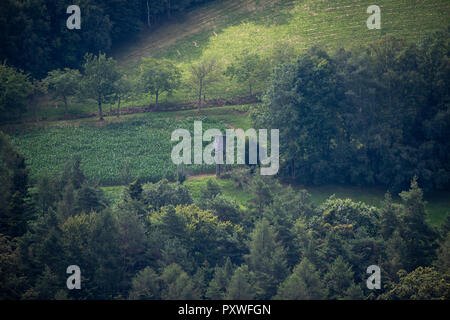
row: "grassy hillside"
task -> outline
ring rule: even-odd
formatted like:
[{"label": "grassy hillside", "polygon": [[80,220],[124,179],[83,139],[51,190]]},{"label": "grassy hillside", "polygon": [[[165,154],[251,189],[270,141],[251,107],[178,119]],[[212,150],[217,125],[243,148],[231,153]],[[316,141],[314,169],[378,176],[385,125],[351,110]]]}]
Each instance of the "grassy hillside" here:
[{"label": "grassy hillside", "polygon": [[331,48],[356,46],[365,44],[379,38],[382,34],[389,34],[408,39],[415,39],[427,32],[449,26],[450,1],[441,0],[380,0],[375,3],[381,8],[382,30],[368,30],[365,23],[369,15],[365,12],[374,1],[358,0],[281,0],[276,1],[262,0],[226,0],[211,3],[203,7],[194,9],[179,20],[168,22],[155,31],[144,32],[135,43],[119,49],[114,54],[124,66],[131,65],[143,57],[151,56],[171,58],[182,63],[187,63],[205,56],[215,55],[223,59],[225,63],[230,61],[234,55],[246,50],[263,54],[268,54],[288,46],[299,52],[317,44],[322,44]]},{"label": "grassy hillside", "polygon": [[[259,54],[263,57],[271,57],[288,53],[298,54],[315,45],[321,45],[331,50],[341,47],[346,48],[364,46],[388,34],[408,40],[414,40],[427,33],[450,26],[450,2],[443,0],[383,0],[375,2],[381,9],[381,30],[369,30],[365,24],[369,15],[365,12],[374,1],[358,0],[280,0],[276,1],[262,0],[241,1],[237,0],[226,0],[214,2],[200,8],[196,8],[178,19],[168,22],[156,30],[143,32],[135,43],[117,49],[114,55],[125,70],[129,70],[139,62],[141,58],[150,56],[173,59],[184,72],[184,78],[187,79],[189,65],[193,62],[210,57],[216,57],[224,69],[237,56],[246,51]],[[238,95],[246,94],[246,88],[226,78],[206,89],[209,97],[226,98]],[[171,97],[164,97],[163,100],[176,101],[195,100],[195,92],[185,86]]]}]

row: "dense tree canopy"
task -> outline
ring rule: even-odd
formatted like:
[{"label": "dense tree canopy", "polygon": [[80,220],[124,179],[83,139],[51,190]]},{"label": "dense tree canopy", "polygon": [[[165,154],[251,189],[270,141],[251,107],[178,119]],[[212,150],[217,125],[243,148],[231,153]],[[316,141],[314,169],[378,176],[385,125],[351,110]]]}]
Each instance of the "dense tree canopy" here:
[{"label": "dense tree canopy", "polygon": [[396,192],[406,187],[413,176],[417,175],[425,190],[448,188],[450,183],[450,146],[447,138],[449,130],[449,53],[448,32],[438,32],[417,43],[406,43],[387,36],[365,49],[348,51],[342,49],[331,55],[322,49],[314,48],[298,58],[296,62],[278,65],[272,83],[264,98],[265,103],[255,110],[254,117],[260,127],[278,128],[280,132],[281,174],[306,184],[341,183],[363,185],[383,185]]},{"label": "dense tree canopy", "polygon": [[[240,186],[242,192],[249,192],[255,200],[255,206],[240,208],[224,195],[217,183],[209,182],[204,197],[194,202],[188,189],[178,183],[170,183],[166,180],[142,185],[139,180],[130,184],[116,205],[111,205],[98,187],[87,178],[81,169],[81,159],[77,156],[69,162],[61,174],[52,178],[44,177],[27,194],[26,170],[21,157],[13,150],[6,137],[2,134],[2,209],[0,240],[1,298],[6,299],[236,299],[448,299],[448,241],[447,228],[440,233],[426,223],[421,190],[416,179],[412,180],[409,190],[401,193],[402,203],[393,203],[389,194],[380,209],[346,199],[331,197],[318,207],[312,204],[306,190],[298,191],[281,185],[273,178],[257,179],[255,175],[248,177],[259,183]],[[375,263],[383,269],[383,288],[373,293],[365,289],[366,267]],[[75,263],[81,267],[83,290],[67,291],[64,286],[67,266]]]},{"label": "dense tree canopy", "polygon": [[0,28],[2,32],[0,36],[0,61],[7,59],[8,63],[29,73],[36,77],[44,77],[49,70],[68,67],[73,68],[80,67],[83,56],[87,53],[109,52],[113,43],[117,43],[132,38],[145,26],[149,28],[154,28],[165,19],[170,18],[172,14],[182,11],[190,7],[209,0],[120,0],[112,1],[90,0],[78,0],[71,4],[79,5],[81,13],[81,30],[68,30],[65,23],[70,14],[65,13],[69,3],[61,0],[5,0],[0,2]]},{"label": "dense tree canopy", "polygon": [[26,109],[29,95],[32,93],[32,83],[28,75],[12,67],[6,65],[4,61],[0,66],[0,120],[16,120]]}]

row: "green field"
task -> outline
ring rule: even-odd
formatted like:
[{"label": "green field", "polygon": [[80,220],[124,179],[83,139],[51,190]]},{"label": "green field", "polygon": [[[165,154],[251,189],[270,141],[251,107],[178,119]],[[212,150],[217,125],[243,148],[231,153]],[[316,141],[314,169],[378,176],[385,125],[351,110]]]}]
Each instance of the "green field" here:
[{"label": "green field", "polygon": [[[178,21],[167,23],[155,31],[147,31],[142,33],[135,43],[116,50],[115,55],[123,65],[131,65],[143,57],[151,56],[171,58],[182,63],[188,63],[201,57],[214,55],[222,58],[225,63],[229,62],[234,54],[238,54],[245,49],[267,55],[284,46],[291,46],[300,52],[316,44],[323,44],[331,48],[357,46],[367,44],[385,34],[390,34],[409,39],[415,39],[427,32],[443,28],[449,25],[450,2],[443,0],[381,0],[376,2],[363,0],[252,0],[246,1],[232,0],[214,2],[192,10]],[[381,30],[368,30],[366,23],[368,16],[366,9],[374,3],[381,8],[382,24]]]},{"label": "green field", "polygon": [[[226,129],[225,123],[233,123],[235,107],[207,110],[200,115],[187,112],[148,113],[119,119],[108,119],[104,122],[80,121],[57,122],[39,126],[20,126],[14,128],[12,139],[20,151],[26,158],[33,180],[41,175],[60,172],[67,161],[77,154],[82,157],[82,168],[88,177],[102,185],[116,185],[139,178],[149,181],[156,181],[165,177],[173,181],[176,176],[176,166],[172,162],[170,156],[174,143],[171,142],[171,133],[178,128],[184,128],[193,131],[193,122],[200,119],[203,123],[203,131],[212,128]],[[214,171],[214,166],[202,165],[192,165],[187,168],[188,172],[192,174]],[[207,116],[208,112],[215,114],[227,121],[216,120],[213,116]],[[231,117],[223,117],[224,113],[230,113]]]}]

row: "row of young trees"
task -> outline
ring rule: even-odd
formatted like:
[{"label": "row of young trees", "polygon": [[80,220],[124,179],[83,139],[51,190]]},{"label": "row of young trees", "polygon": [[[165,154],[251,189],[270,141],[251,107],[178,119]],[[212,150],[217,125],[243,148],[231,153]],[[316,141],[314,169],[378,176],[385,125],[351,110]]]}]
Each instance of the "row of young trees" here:
[{"label": "row of young trees", "polygon": [[112,104],[116,101],[118,106],[117,115],[120,116],[120,104],[125,98],[132,99],[134,95],[143,93],[153,95],[157,106],[160,96],[165,93],[170,95],[183,84],[196,92],[198,99],[197,107],[200,112],[202,101],[206,99],[205,91],[206,87],[220,80],[223,74],[232,79],[236,78],[237,82],[248,86],[250,95],[252,95],[254,86],[264,81],[268,73],[267,65],[261,57],[255,54],[246,53],[239,57],[223,71],[221,65],[213,58],[203,60],[190,66],[186,80],[182,83],[182,72],[173,62],[167,59],[144,58],[135,70],[131,70],[128,74],[121,72],[115,60],[101,53],[98,55],[86,54],[81,70],[67,68],[50,71],[42,80],[33,79],[28,75],[14,68],[7,66],[5,62],[0,67],[0,77],[3,81],[0,86],[1,98],[0,103],[1,119],[5,121],[19,118],[29,105],[34,109],[36,122],[39,118],[38,111],[39,99],[49,93],[64,103],[64,115],[68,117],[68,106],[70,98],[75,96],[80,100],[90,98],[97,102],[100,119],[103,119],[102,105],[106,102]]},{"label": "row of young trees", "polygon": [[[137,181],[129,185],[116,205],[109,204],[100,189],[88,181],[80,168],[80,158],[71,161],[60,175],[42,178],[33,186],[28,186],[26,169],[20,156],[2,133],[0,138],[1,172],[0,270],[0,298],[5,299],[377,299],[450,299],[449,219],[440,231],[428,226],[421,189],[414,178],[409,190],[401,193],[402,203],[394,203],[389,195],[380,209],[361,203],[331,197],[318,207],[312,204],[306,191],[297,191],[281,185],[274,179],[254,176],[245,167],[229,174],[239,188],[252,196],[246,209],[224,195],[216,182],[210,179],[197,202],[193,200],[187,188],[180,184],[163,181],[143,185]],[[374,263],[382,269],[382,290],[371,291],[366,288],[366,268]],[[74,264],[81,268],[82,290],[67,290],[66,285],[66,267]]]}]

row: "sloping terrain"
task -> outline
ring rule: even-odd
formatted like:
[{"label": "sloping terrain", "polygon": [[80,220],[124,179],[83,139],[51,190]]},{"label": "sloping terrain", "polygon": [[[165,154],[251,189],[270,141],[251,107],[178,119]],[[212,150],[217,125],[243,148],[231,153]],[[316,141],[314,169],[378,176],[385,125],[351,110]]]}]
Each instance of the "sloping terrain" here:
[{"label": "sloping terrain", "polygon": [[[289,47],[299,52],[316,44],[326,45],[330,48],[356,46],[371,42],[385,34],[389,34],[408,39],[415,39],[428,32],[449,27],[450,2],[443,0],[381,0],[376,2],[364,0],[280,0],[276,1],[260,0],[241,1],[237,0],[227,0],[214,2],[192,10],[186,14],[168,21],[155,30],[144,31],[135,42],[115,51],[115,55],[124,66],[135,64],[140,58],[149,56],[168,57],[184,64],[204,56],[214,55],[226,61],[244,50],[254,51],[264,54]],[[381,9],[381,30],[369,30],[366,25],[366,21],[369,16],[366,11],[369,5],[377,4]]]}]

